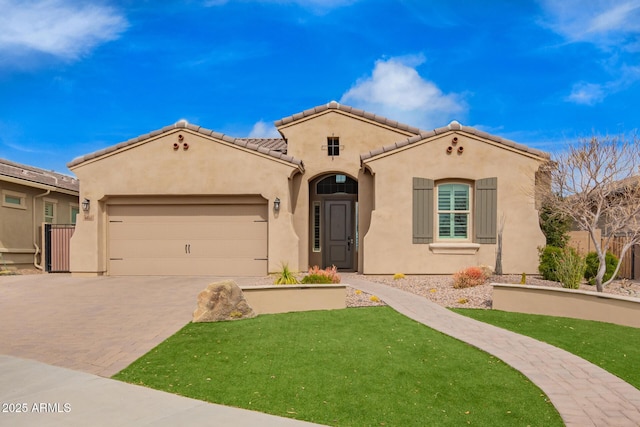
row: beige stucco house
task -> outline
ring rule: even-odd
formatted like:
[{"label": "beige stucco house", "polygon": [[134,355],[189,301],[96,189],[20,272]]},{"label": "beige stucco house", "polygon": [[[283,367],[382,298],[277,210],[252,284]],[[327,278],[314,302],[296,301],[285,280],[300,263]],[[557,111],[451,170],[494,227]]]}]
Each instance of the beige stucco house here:
[{"label": "beige stucco house", "polygon": [[80,210],[78,198],[79,192],[78,180],[70,176],[0,159],[0,268],[15,269],[42,268],[42,224],[74,224]]},{"label": "beige stucco house", "polygon": [[71,269],[75,275],[262,275],[280,270],[284,263],[294,270],[306,270],[310,265],[331,266],[371,274],[448,274],[472,265],[495,265],[498,231],[503,223],[503,271],[510,273],[537,273],[537,247],[544,245],[535,198],[536,175],[549,157],[546,153],[453,122],[446,127],[425,131],[333,102],[276,121],[282,139],[233,138],[183,121],[71,161],[68,165],[81,181],[81,200],[88,200],[91,208],[80,217],[72,240]]}]

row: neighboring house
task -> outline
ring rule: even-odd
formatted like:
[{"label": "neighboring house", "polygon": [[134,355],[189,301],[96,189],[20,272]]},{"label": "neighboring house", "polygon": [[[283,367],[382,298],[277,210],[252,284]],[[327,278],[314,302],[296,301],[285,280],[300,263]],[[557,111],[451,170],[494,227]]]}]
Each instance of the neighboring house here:
[{"label": "neighboring house", "polygon": [[71,242],[71,271],[77,275],[262,275],[280,270],[285,263],[293,270],[305,270],[311,265],[330,266],[371,274],[449,274],[471,265],[495,265],[498,232],[503,221],[503,272],[508,273],[537,273],[538,247],[545,245],[534,196],[538,171],[549,159],[548,154],[453,122],[446,127],[425,131],[333,102],[276,121],[282,139],[237,139],[183,121],[71,161],[68,166],[82,182],[81,197],[90,203],[89,211],[82,214]]},{"label": "neighboring house", "polygon": [[1,198],[0,213],[0,267],[13,269],[38,268],[42,269],[42,223],[63,224],[74,224],[80,210],[78,201],[79,189],[78,180],[70,176],[0,159],[0,194]]}]

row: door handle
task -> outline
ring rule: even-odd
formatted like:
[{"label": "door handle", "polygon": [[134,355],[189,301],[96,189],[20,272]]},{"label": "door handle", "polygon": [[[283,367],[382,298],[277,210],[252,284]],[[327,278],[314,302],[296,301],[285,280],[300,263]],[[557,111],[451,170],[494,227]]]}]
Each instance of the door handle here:
[{"label": "door handle", "polygon": [[351,238],[350,235],[347,239],[347,248],[350,252],[351,249],[352,244],[353,246],[353,238]]},{"label": "door handle", "polygon": [[185,253],[190,254],[190,244],[185,244]]}]

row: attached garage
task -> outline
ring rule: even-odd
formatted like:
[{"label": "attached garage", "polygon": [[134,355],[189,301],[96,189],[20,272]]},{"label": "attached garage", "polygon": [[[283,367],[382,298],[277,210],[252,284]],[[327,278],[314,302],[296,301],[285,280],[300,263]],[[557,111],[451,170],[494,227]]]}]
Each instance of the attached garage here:
[{"label": "attached garage", "polygon": [[149,204],[107,204],[108,223],[108,275],[178,275],[262,276],[268,274],[268,216],[266,200],[256,204],[255,200],[238,203],[177,203],[158,202]]}]

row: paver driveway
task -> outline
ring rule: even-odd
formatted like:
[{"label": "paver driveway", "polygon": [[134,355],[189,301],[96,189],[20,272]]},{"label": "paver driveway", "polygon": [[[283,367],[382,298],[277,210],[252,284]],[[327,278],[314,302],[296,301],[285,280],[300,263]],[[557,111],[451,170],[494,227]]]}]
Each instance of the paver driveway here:
[{"label": "paver driveway", "polygon": [[191,315],[196,306],[197,294],[217,278],[197,277],[110,277],[78,278],[65,274],[41,274],[43,275],[0,276],[0,353],[25,358],[33,359],[49,364],[109,377],[116,373],[174,333],[191,320]]}]

